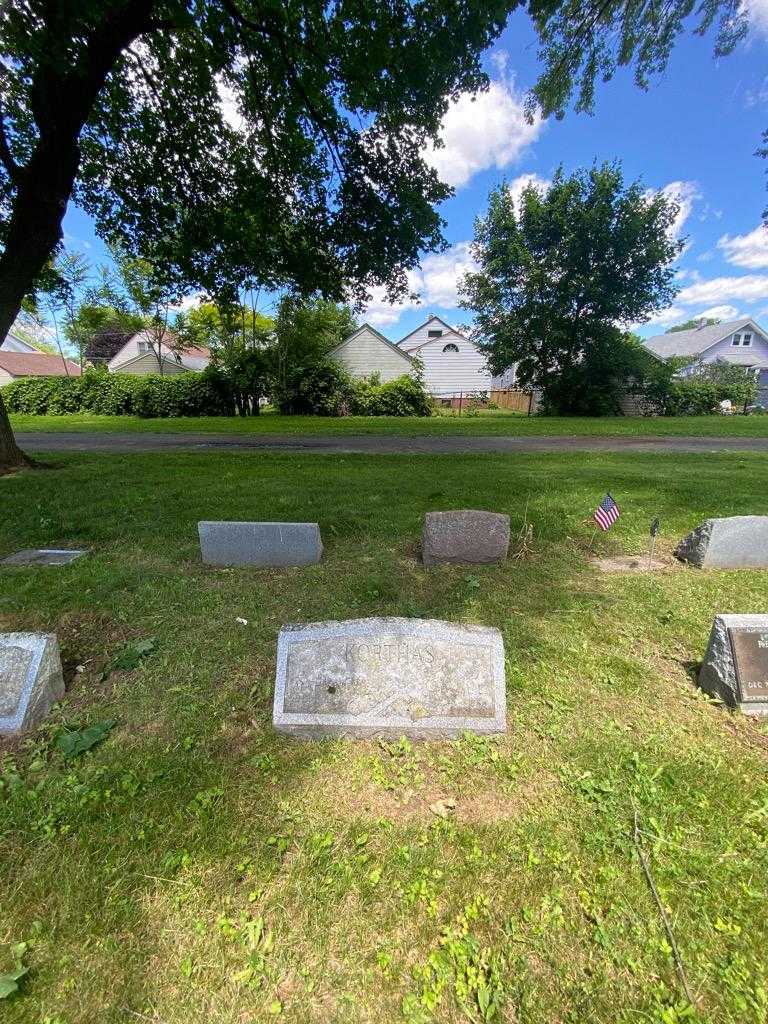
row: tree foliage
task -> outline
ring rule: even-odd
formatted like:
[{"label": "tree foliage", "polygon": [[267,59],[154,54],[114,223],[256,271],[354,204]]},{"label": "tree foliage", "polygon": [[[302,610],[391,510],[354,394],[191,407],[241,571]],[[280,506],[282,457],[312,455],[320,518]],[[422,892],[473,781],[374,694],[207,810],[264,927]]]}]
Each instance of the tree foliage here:
[{"label": "tree foliage", "polygon": [[680,324],[670,327],[665,333],[669,334],[678,332],[691,330],[707,326],[712,326],[717,324],[721,321],[716,318],[707,318],[701,317],[688,320]]},{"label": "tree foliage", "polygon": [[490,192],[488,213],[476,221],[473,253],[479,269],[466,275],[461,287],[463,307],[476,311],[473,333],[487,354],[492,371],[499,375],[515,364],[521,385],[542,391],[546,408],[583,415],[615,412],[621,380],[640,372],[646,355],[636,341],[626,336],[626,327],[669,305],[675,293],[671,264],[683,246],[669,235],[678,207],[661,194],[649,194],[639,182],[625,186],[619,165],[606,165],[566,176],[560,168],[545,193],[529,185],[520,198],[519,210],[506,184]]}]

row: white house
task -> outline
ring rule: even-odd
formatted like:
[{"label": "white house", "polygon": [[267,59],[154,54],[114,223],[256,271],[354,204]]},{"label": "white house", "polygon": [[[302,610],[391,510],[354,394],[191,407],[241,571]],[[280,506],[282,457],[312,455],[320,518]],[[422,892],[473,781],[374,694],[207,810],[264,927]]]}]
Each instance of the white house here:
[{"label": "white house", "polygon": [[[107,363],[108,371],[114,372],[143,375],[161,372],[157,354],[157,347],[150,332],[143,330],[129,337]],[[169,345],[161,343],[160,352],[162,363],[162,374],[167,375],[177,374],[192,370],[203,370],[210,362],[210,350],[202,347],[190,347],[177,351]],[[169,342],[173,342],[174,337],[169,331],[167,338]]]},{"label": "white house", "polygon": [[510,371],[502,378],[493,378],[487,366],[486,358],[476,343],[435,315],[431,315],[425,322],[400,340],[399,347],[413,357],[418,357],[424,368],[424,378],[427,391],[436,396],[459,395],[462,391],[465,395],[503,387],[510,387],[514,379],[514,371]]},{"label": "white house", "polygon": [[[676,356],[690,357],[700,363],[711,363],[721,361],[753,368],[758,377],[759,385],[759,400],[764,404],[768,401],[768,334],[750,317],[738,320],[719,323],[715,325],[703,325],[689,330],[673,332],[648,338],[645,343],[648,349],[661,360]],[[695,372],[695,365],[684,369],[682,373],[687,376]]]},{"label": "white house", "polygon": [[382,382],[386,382],[415,371],[414,359],[368,324],[364,324],[330,352],[329,356],[342,364],[354,378],[366,377],[374,373],[379,375]]}]

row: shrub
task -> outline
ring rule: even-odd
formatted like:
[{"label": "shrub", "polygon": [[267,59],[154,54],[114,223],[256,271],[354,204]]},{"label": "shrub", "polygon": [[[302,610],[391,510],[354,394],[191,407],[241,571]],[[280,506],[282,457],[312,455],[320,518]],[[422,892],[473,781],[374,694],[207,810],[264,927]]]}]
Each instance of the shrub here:
[{"label": "shrub", "polygon": [[358,415],[381,416],[431,416],[431,401],[420,379],[407,374],[381,385],[376,376],[356,382],[354,397],[352,403],[352,412]]},{"label": "shrub", "polygon": [[757,394],[758,384],[755,376],[748,368],[719,361],[711,364],[698,364],[690,375],[680,376],[681,369],[691,365],[690,360],[674,359],[656,365],[641,386],[639,398],[642,406],[649,412],[665,416],[706,415],[716,411],[719,403],[724,400],[730,400],[736,408],[743,408],[753,401]]},{"label": "shrub", "polygon": [[290,368],[283,382],[273,386],[272,400],[282,414],[303,414],[327,416],[348,415],[353,402],[355,391],[355,383],[344,368],[334,360],[319,361],[311,366]]},{"label": "shrub", "polygon": [[190,372],[172,376],[150,375],[109,374],[92,369],[79,377],[23,378],[4,387],[3,396],[9,411],[17,413],[59,415],[70,413],[90,413],[106,415],[136,415],[144,417],[227,415],[234,411],[232,395],[226,383],[207,373]]}]

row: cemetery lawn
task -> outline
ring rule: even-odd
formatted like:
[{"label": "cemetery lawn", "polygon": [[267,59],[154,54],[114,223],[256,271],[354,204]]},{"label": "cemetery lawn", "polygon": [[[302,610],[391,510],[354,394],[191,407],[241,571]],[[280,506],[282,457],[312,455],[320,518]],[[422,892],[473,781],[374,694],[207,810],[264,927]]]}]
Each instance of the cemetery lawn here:
[{"label": "cemetery lawn", "polygon": [[[768,728],[706,700],[691,682],[715,612],[767,610],[768,572],[701,571],[677,567],[651,575],[601,575],[587,563],[588,515],[608,488],[624,509],[616,528],[594,542],[600,555],[641,552],[651,517],[661,517],[660,554],[706,516],[768,512],[768,459],[755,455],[610,454],[374,456],[226,453],[50,456],[48,469],[0,478],[0,555],[32,546],[89,547],[92,554],[65,567],[0,569],[0,630],[57,631],[69,692],[45,725],[22,742],[0,741],[0,991],[0,1017],[11,1024],[245,1024],[273,1020],[321,1024],[623,1022],[764,1024],[768,1010]],[[498,626],[506,643],[510,732],[503,738],[436,743],[301,743],[276,736],[270,727],[276,636],[281,623],[385,614],[429,617]],[[195,523],[201,518],[318,520],[327,549],[322,565],[284,570],[211,569],[200,565]],[[413,553],[426,509],[483,507],[510,513],[515,535],[528,517],[533,538],[505,566],[421,568]],[[641,849],[672,928],[694,1006],[687,1002],[660,911],[638,858]],[[65,733],[98,725],[103,736],[89,751],[66,759],[58,742]]]},{"label": "cemetery lawn", "polygon": [[55,416],[13,415],[11,421],[16,431],[110,433],[158,432],[163,433],[220,433],[264,436],[274,434],[305,436],[353,435],[370,434],[405,436],[473,435],[478,436],[659,436],[768,437],[768,415],[673,417],[530,417],[502,410],[483,410],[474,415],[459,415],[449,410],[430,417],[349,417],[286,416],[269,411],[255,417],[189,417],[145,419],[133,416],[103,416],[80,414]]}]

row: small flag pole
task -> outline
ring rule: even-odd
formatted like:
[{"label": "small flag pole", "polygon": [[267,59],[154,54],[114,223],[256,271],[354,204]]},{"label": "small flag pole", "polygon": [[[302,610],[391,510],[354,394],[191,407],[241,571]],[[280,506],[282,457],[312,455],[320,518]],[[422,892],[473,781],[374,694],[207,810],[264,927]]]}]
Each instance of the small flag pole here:
[{"label": "small flag pole", "polygon": [[588,548],[588,553],[592,553],[593,544],[598,530],[598,528],[595,524],[590,540]]},{"label": "small flag pole", "polygon": [[649,534],[650,534],[650,540],[648,560],[648,571],[651,571],[655,549],[656,540],[659,530],[660,522],[658,517],[655,517],[651,522]]}]

